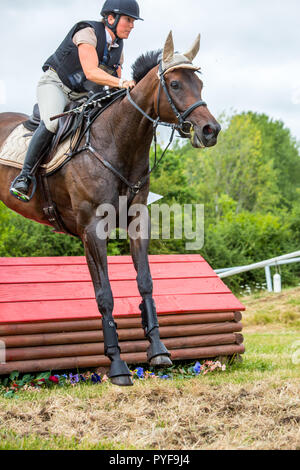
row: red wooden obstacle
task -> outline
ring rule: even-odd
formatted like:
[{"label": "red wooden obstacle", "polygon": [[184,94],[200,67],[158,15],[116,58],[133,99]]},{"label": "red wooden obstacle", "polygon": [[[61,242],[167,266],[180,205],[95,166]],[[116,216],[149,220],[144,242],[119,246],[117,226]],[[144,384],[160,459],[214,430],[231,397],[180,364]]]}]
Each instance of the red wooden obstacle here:
[{"label": "red wooden obstacle", "polygon": [[[84,257],[57,257],[53,258],[0,258],[0,340],[6,344],[6,364],[0,365],[0,375],[12,370],[29,371],[80,367],[105,366],[109,363],[103,352],[103,338],[100,318],[88,269]],[[161,337],[171,353],[172,359],[203,358],[244,352],[242,337],[239,311],[244,310],[243,306],[200,255],[153,255],[149,257],[154,287],[154,295],[161,328]],[[129,363],[146,362],[147,343],[143,338],[143,331],[141,327],[139,304],[141,300],[137,287],[135,270],[130,256],[108,257],[109,274],[114,298],[114,316],[117,320],[122,357]]]}]

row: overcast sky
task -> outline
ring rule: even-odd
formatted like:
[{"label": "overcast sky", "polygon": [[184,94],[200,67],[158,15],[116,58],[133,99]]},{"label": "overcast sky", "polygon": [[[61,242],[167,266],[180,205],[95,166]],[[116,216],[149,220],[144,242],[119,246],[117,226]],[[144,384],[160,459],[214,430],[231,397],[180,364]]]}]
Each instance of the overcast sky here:
[{"label": "overcast sky", "polygon": [[[245,111],[249,110],[266,113],[273,118],[282,120],[300,142],[300,0],[140,0],[141,14],[145,21],[136,23],[135,29],[125,44],[125,58],[124,77],[131,77],[130,66],[141,53],[163,47],[168,32],[172,28],[177,51],[185,52],[193,42],[197,34],[201,32],[201,50],[194,62],[202,67],[204,86],[203,97],[207,102],[212,113],[217,116],[222,112]],[[41,73],[41,65],[57,47],[75,22],[85,19],[98,20],[102,3],[95,0],[0,0],[1,25],[0,32],[1,55],[0,66],[0,111],[20,111],[29,114],[36,99],[36,85]]]}]

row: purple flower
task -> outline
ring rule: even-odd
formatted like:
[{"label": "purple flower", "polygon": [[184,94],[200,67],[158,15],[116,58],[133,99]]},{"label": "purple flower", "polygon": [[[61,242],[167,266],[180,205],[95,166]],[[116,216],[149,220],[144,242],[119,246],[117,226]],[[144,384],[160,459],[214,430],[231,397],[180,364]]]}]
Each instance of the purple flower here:
[{"label": "purple flower", "polygon": [[101,379],[100,375],[96,374],[98,373],[93,373],[91,377],[92,383],[96,384],[97,383],[101,383]]},{"label": "purple flower", "polygon": [[141,367],[140,367],[136,369],[136,374],[140,380],[141,379],[144,378],[144,369]]},{"label": "purple flower", "polygon": [[78,374],[74,374],[74,376],[71,372],[69,375],[70,383],[73,384],[78,383],[79,381],[79,376]]},{"label": "purple flower", "polygon": [[201,364],[197,361],[194,367],[193,368],[193,372],[194,370],[195,375],[199,375],[201,371]]},{"label": "purple flower", "polygon": [[169,379],[169,375],[161,375],[160,378],[163,379]]}]

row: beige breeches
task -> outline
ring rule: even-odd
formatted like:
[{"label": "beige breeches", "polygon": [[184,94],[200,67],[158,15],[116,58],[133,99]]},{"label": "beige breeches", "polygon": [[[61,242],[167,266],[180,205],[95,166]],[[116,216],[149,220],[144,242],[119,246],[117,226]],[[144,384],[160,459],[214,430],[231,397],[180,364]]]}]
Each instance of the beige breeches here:
[{"label": "beige breeches", "polygon": [[75,100],[79,100],[87,95],[87,93],[77,93],[73,92],[66,86],[62,82],[54,70],[48,69],[39,80],[37,88],[37,98],[40,111],[41,120],[43,120],[47,129],[51,132],[56,133],[58,125],[58,120],[50,121],[50,117],[63,113],[66,105]]}]

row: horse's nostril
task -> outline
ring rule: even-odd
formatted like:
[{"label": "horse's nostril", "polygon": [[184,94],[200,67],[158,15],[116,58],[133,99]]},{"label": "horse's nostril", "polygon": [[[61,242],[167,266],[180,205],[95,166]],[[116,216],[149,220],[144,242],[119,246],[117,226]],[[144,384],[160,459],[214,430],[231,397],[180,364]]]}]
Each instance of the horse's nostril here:
[{"label": "horse's nostril", "polygon": [[213,133],[213,129],[208,125],[208,127],[207,125],[205,131],[208,135],[209,134]]},{"label": "horse's nostril", "polygon": [[210,137],[214,136],[215,132],[214,128],[212,126],[208,125],[205,125],[203,129],[203,133],[206,138],[210,138]]}]

